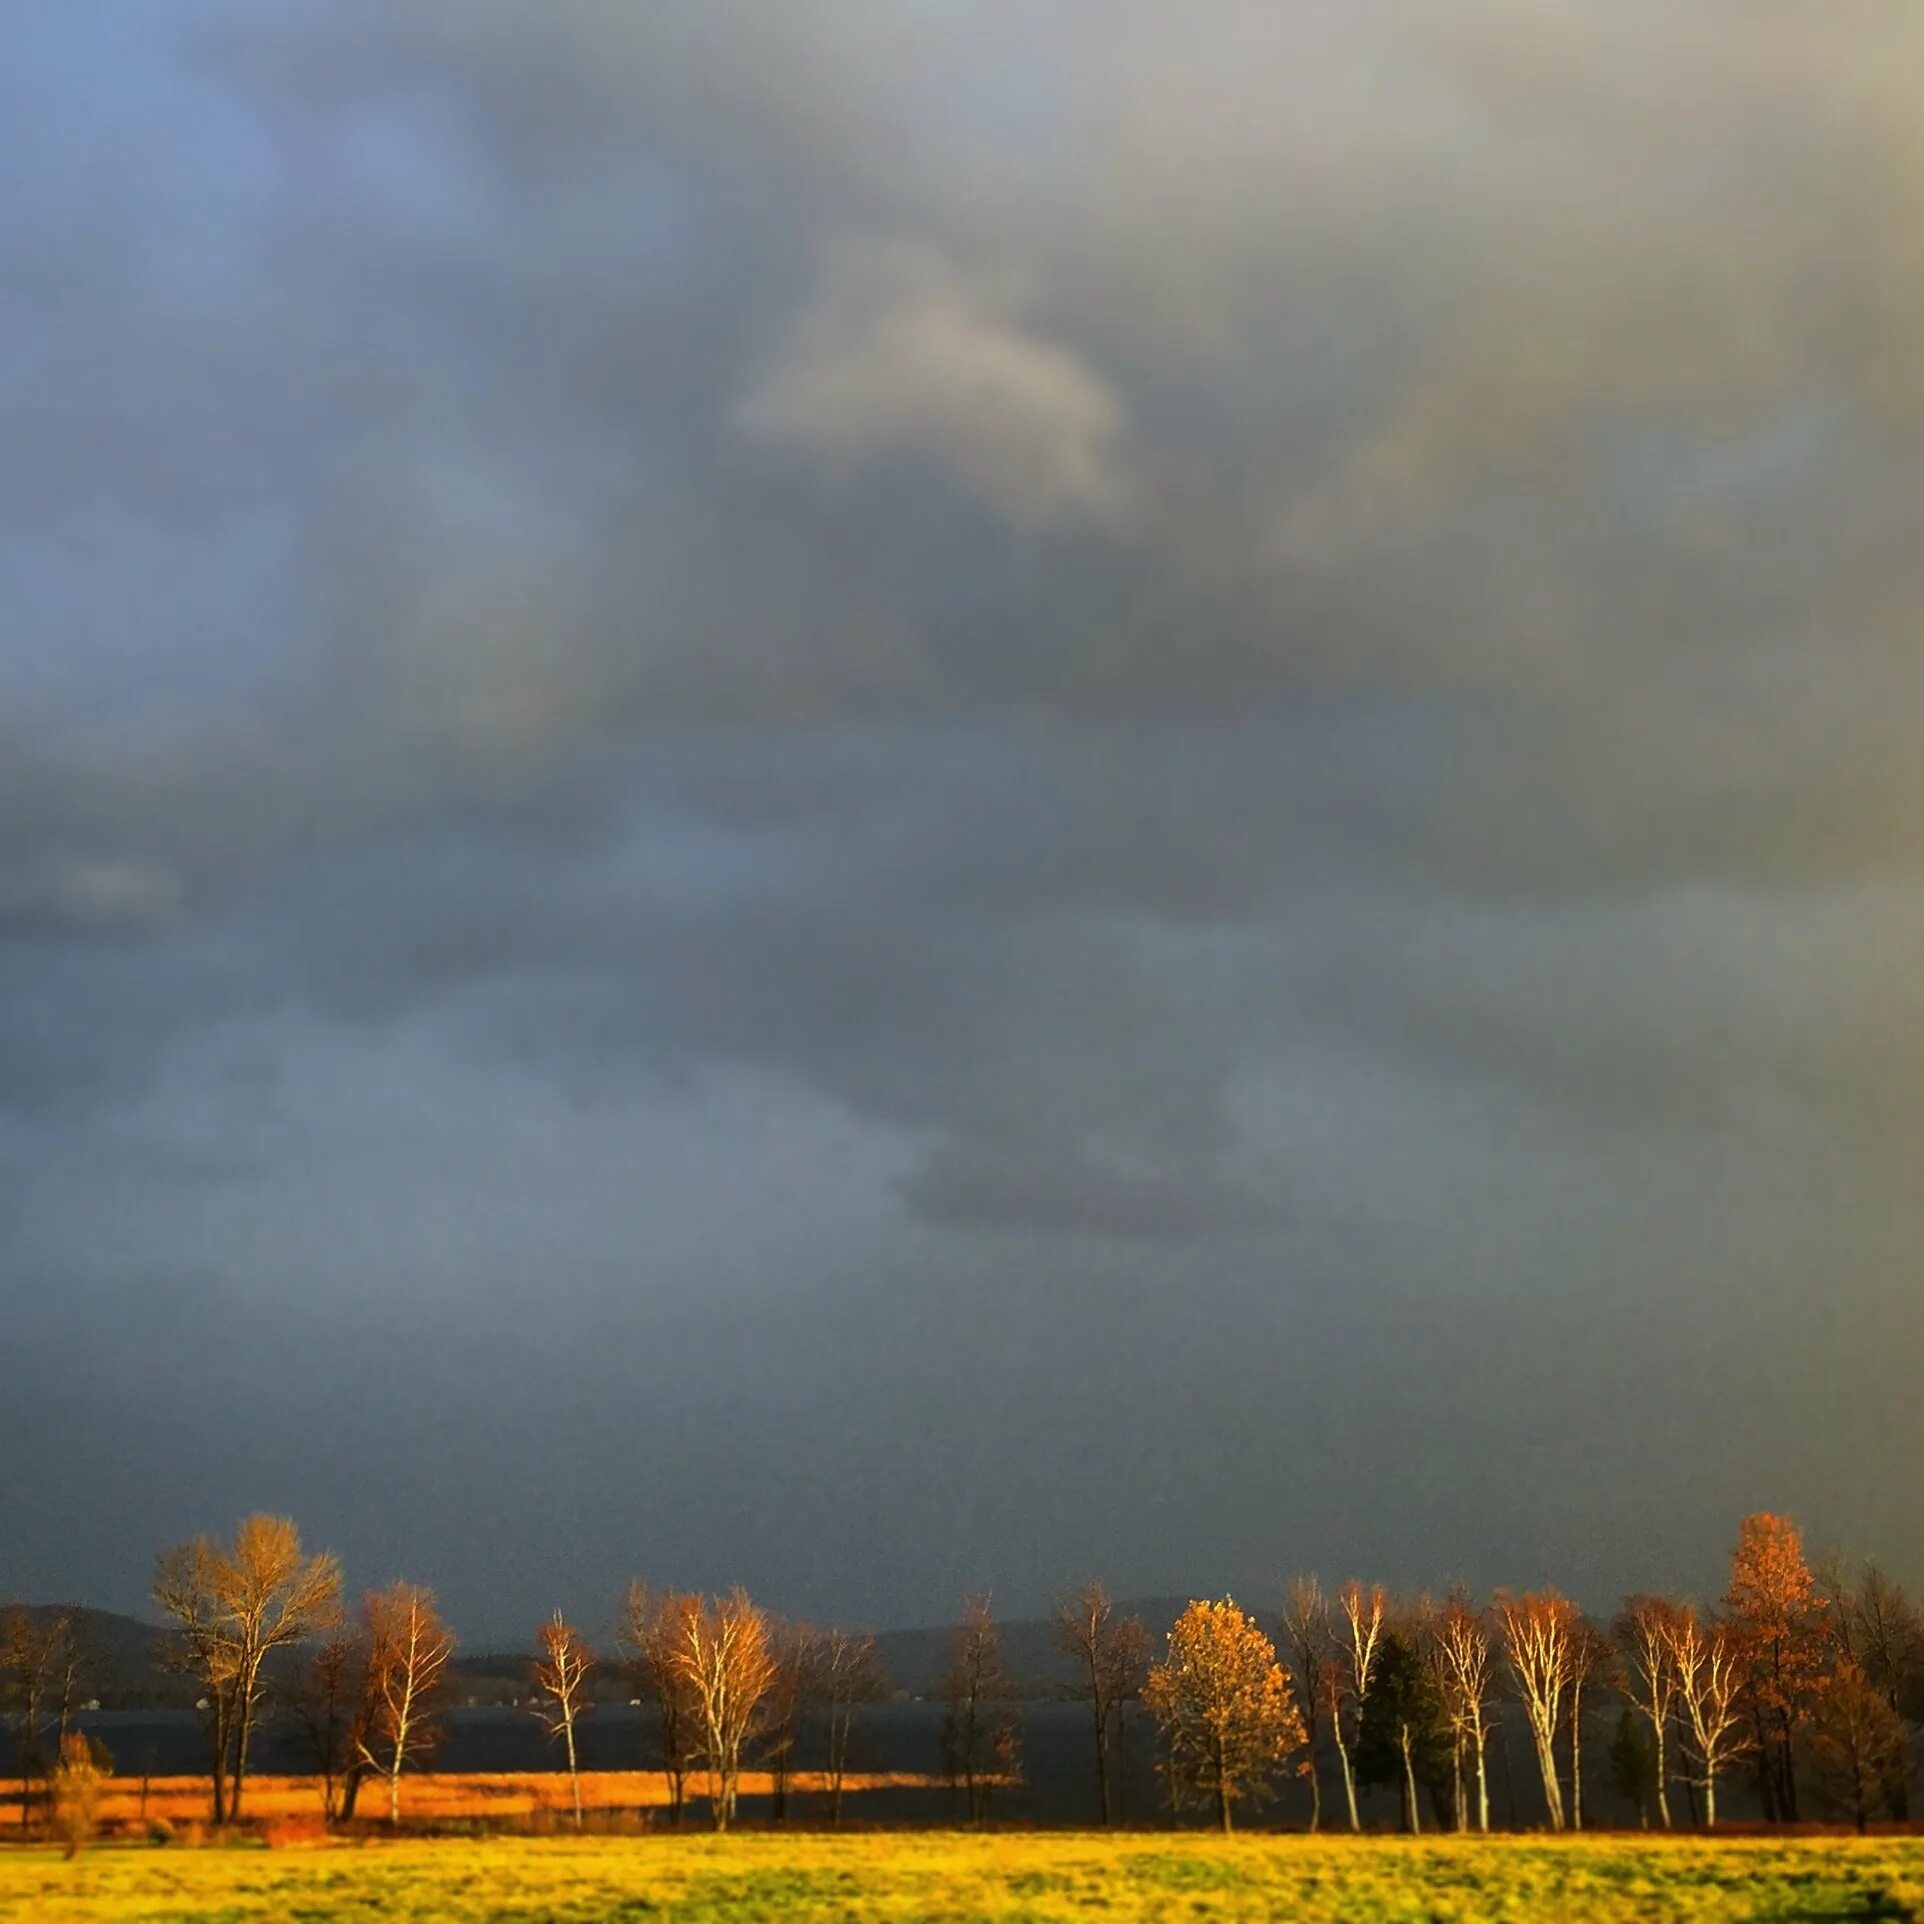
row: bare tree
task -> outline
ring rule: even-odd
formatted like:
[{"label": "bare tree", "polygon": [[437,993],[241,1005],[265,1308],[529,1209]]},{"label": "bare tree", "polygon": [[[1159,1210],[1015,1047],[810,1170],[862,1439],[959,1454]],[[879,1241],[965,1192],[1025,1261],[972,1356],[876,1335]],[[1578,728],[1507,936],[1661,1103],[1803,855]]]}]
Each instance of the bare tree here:
[{"label": "bare tree", "polygon": [[1677,1698],[1683,1709],[1694,1782],[1703,1794],[1705,1827],[1714,1828],[1717,1822],[1716,1791],[1719,1775],[1746,1752],[1751,1740],[1744,1730],[1741,1697],[1744,1680],[1744,1652],[1739,1636],[1724,1624],[1707,1628],[1687,1605],[1663,1620],[1663,1631],[1676,1679]]},{"label": "bare tree", "polygon": [[537,1632],[539,1654],[532,1666],[532,1679],[537,1692],[548,1701],[538,1712],[551,1737],[559,1737],[564,1743],[576,1828],[584,1823],[575,1727],[588,1707],[584,1686],[596,1659],[580,1632],[558,1610]]},{"label": "bare tree", "polygon": [[1589,1622],[1578,1613],[1570,1632],[1569,1720],[1571,1755],[1570,1819],[1573,1830],[1582,1831],[1584,1823],[1583,1772],[1584,1704],[1593,1687],[1606,1685],[1611,1672],[1612,1647]]},{"label": "bare tree", "polygon": [[763,1754],[771,1776],[771,1815],[776,1822],[786,1822],[795,1752],[805,1705],[813,1695],[815,1672],[820,1659],[820,1633],[810,1625],[771,1620],[768,1627],[774,1666],[771,1683],[762,1706]]},{"label": "bare tree", "polygon": [[1333,1670],[1333,1682],[1326,1676],[1325,1695],[1340,1766],[1352,1832],[1362,1829],[1356,1793],[1356,1777],[1346,1719],[1351,1731],[1376,1671],[1387,1630],[1388,1594],[1381,1584],[1366,1587],[1353,1579],[1342,1586],[1337,1595],[1339,1622],[1339,1654]]},{"label": "bare tree", "polygon": [[1076,1661],[1091,1709],[1099,1816],[1105,1827],[1116,1822],[1116,1787],[1113,1781],[1112,1752],[1125,1704],[1139,1695],[1148,1669],[1149,1645],[1147,1633],[1138,1618],[1115,1619],[1113,1606],[1102,1583],[1090,1582],[1075,1596],[1058,1601],[1053,1626],[1059,1647]]},{"label": "bare tree", "polygon": [[[47,1775],[49,1761],[44,1748],[48,1703],[61,1698],[60,1686],[75,1638],[67,1613],[38,1617],[23,1608],[13,1608],[0,1625],[0,1680],[4,1681],[7,1715],[13,1727],[21,1786],[21,1827],[27,1829],[31,1820],[33,1778]],[[60,1736],[66,1735],[67,1713],[62,1709]]]},{"label": "bare tree", "polygon": [[[389,1826],[399,1826],[400,1778],[409,1759],[430,1751],[438,1740],[435,1707],[457,1641],[440,1617],[431,1589],[399,1581],[385,1590],[369,1592],[363,1603],[368,1693],[372,1710],[359,1735],[356,1749],[369,1770],[385,1776],[388,1787]],[[573,1745],[570,1731],[570,1769],[573,1776]]]},{"label": "bare tree", "polygon": [[231,1546],[219,1546],[202,1537],[162,1553],[156,1564],[154,1599],[181,1629],[184,1661],[206,1686],[212,1711],[214,1816],[216,1823],[240,1817],[252,1734],[258,1720],[264,1667],[275,1650],[304,1641],[338,1622],[340,1586],[339,1564],[330,1554],[305,1554],[297,1527],[287,1518],[256,1514],[241,1521]]},{"label": "bare tree", "polygon": [[[1873,1561],[1865,1565],[1856,1583],[1849,1581],[1841,1565],[1834,1560],[1816,1577],[1820,1587],[1833,1599],[1832,1633],[1839,1657],[1860,1667],[1865,1681],[1880,1693],[1896,1721],[1899,1742],[1879,1751],[1886,1774],[1880,1788],[1885,1806],[1894,1822],[1909,1821],[1912,1760],[1903,1720],[1924,1708],[1924,1620],[1903,1589]],[[1827,1714],[1834,1720],[1837,1706],[1829,1706]]]},{"label": "bare tree", "polygon": [[684,1817],[688,1777],[701,1757],[701,1722],[699,1710],[679,1657],[687,1634],[686,1619],[701,1609],[700,1599],[682,1592],[655,1593],[639,1580],[630,1583],[624,1600],[620,1641],[638,1692],[652,1698],[657,1714],[657,1728],[671,1824],[678,1829]]},{"label": "bare tree", "polygon": [[951,1783],[963,1789],[970,1823],[985,1819],[996,1783],[1013,1777],[1020,1766],[1019,1726],[1012,1702],[1012,1687],[1003,1660],[1001,1637],[987,1592],[977,1592],[964,1601],[963,1620],[954,1633],[951,1663],[942,1687],[946,1705],[941,1736],[945,1768]]},{"label": "bare tree", "polygon": [[170,1665],[195,1678],[204,1689],[209,1722],[212,1818],[217,1827],[227,1820],[227,1778],[237,1656],[232,1628],[220,1603],[220,1554],[208,1538],[199,1537],[161,1552],[156,1562],[152,1594],[156,1605],[176,1622],[180,1641],[169,1654]]},{"label": "bare tree", "polygon": [[1654,1799],[1660,1823],[1666,1831],[1673,1826],[1668,1797],[1669,1763],[1669,1734],[1677,1693],[1677,1677],[1672,1653],[1673,1621],[1682,1606],[1662,1597],[1643,1595],[1628,1599],[1614,1626],[1626,1694],[1651,1731]]},{"label": "bare tree", "polygon": [[1329,1603],[1316,1576],[1310,1575],[1291,1580],[1281,1618],[1284,1648],[1291,1661],[1293,1681],[1304,1728],[1307,1763],[1306,1774],[1311,1794],[1310,1832],[1321,1828],[1321,1784],[1316,1751],[1324,1717],[1320,1679],[1335,1650]]},{"label": "bare tree", "polygon": [[816,1682],[823,1706],[826,1738],[825,1778],[829,1821],[839,1824],[856,1720],[861,1707],[882,1697],[883,1682],[873,1636],[834,1629],[824,1632]]},{"label": "bare tree", "polygon": [[348,1781],[359,1769],[360,1740],[367,1720],[363,1710],[366,1687],[367,1650],[364,1637],[357,1630],[337,1632],[316,1646],[286,1699],[321,1782],[324,1822],[329,1825],[352,1813],[347,1796]]},{"label": "bare tree", "polygon": [[1469,1828],[1468,1800],[1464,1780],[1464,1758],[1473,1764],[1476,1801],[1476,1828],[1483,1833],[1490,1829],[1487,1746],[1492,1659],[1489,1631],[1484,1617],[1462,1597],[1452,1597],[1435,1619],[1431,1631],[1432,1658],[1452,1738],[1456,1784],[1456,1820],[1459,1831]]},{"label": "bare tree", "polygon": [[1510,1671],[1516,1685],[1534,1743],[1551,1829],[1560,1832],[1565,1828],[1565,1809],[1556,1761],[1556,1742],[1562,1723],[1563,1705],[1571,1683],[1579,1615],[1574,1605],[1553,1591],[1520,1595],[1498,1594],[1496,1611]]},{"label": "bare tree", "polygon": [[774,1681],[777,1665],[763,1614],[739,1587],[726,1597],[715,1599],[682,1617],[676,1661],[698,1712],[713,1824],[718,1831],[726,1830],[736,1814],[743,1753],[763,1701]]}]

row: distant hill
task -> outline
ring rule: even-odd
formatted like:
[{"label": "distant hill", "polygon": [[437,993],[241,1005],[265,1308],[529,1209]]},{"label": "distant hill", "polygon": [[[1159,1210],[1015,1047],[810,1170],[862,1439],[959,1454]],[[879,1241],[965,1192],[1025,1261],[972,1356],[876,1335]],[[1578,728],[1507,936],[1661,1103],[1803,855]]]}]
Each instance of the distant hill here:
[{"label": "distant hill", "polygon": [[198,1694],[192,1680],[168,1668],[167,1659],[176,1645],[172,1632],[121,1614],[75,1604],[0,1605],[0,1615],[19,1607],[38,1624],[65,1614],[76,1622],[83,1650],[82,1699],[96,1698],[111,1707],[191,1706]]}]

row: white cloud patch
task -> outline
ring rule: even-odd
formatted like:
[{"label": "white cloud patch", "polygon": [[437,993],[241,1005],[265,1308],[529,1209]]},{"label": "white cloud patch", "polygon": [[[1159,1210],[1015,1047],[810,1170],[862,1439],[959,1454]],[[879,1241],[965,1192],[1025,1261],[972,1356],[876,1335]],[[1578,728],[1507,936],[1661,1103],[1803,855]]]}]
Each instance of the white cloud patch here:
[{"label": "white cloud patch", "polygon": [[1129,492],[1124,464],[1125,414],[1115,394],[1074,352],[1024,327],[1003,303],[924,254],[883,249],[856,253],[837,266],[774,360],[758,371],[734,413],[737,427],[767,446],[792,449],[840,476],[899,458],[923,462],[1009,527],[1030,533],[1065,526],[1115,527],[1126,515]]}]

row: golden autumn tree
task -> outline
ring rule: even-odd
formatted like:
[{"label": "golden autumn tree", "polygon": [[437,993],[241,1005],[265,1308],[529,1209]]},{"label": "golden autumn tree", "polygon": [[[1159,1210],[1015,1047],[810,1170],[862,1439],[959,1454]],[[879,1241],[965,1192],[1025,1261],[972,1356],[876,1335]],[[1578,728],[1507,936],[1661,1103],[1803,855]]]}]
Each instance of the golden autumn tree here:
[{"label": "golden autumn tree", "polygon": [[274,1652],[332,1628],[339,1620],[340,1569],[333,1555],[305,1553],[296,1524],[284,1517],[255,1513],[242,1521],[230,1546],[200,1537],[163,1552],[157,1561],[153,1593],[156,1604],[173,1619],[180,1636],[180,1661],[206,1688],[213,1724],[213,1804],[216,1823],[240,1816],[252,1735],[259,1718],[264,1670]]},{"label": "golden autumn tree", "polygon": [[1826,1654],[1828,1606],[1805,1559],[1799,1529],[1790,1519],[1766,1512],[1750,1516],[1742,1522],[1724,1603],[1738,1637],[1743,1663],[1746,1701],[1752,1719],[1766,1818],[1786,1822],[1797,1821],[1796,1739],[1810,1717]]},{"label": "golden autumn tree", "polygon": [[1229,1598],[1218,1602],[1192,1601],[1169,1633],[1166,1657],[1151,1666],[1143,1689],[1144,1701],[1160,1723],[1167,1753],[1165,1767],[1174,1804],[1214,1805],[1222,1832],[1231,1831],[1233,1806],[1240,1801],[1262,1802],[1275,1779],[1307,1741],[1289,1677],[1267,1635]]}]

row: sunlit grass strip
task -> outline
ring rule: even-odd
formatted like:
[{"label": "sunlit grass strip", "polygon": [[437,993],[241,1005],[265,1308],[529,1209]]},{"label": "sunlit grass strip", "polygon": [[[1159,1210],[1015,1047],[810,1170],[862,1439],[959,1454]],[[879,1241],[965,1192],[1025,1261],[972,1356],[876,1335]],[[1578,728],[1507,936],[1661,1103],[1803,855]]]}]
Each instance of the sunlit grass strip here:
[{"label": "sunlit grass strip", "polygon": [[301,1851],[103,1848],[67,1865],[51,1850],[0,1850],[0,1924],[69,1920],[76,1924],[183,1924],[379,1918],[414,1924],[550,1919],[572,1924],[660,1916],[702,1924],[773,1917],[901,1924],[906,1920],[1219,1919],[1274,1916],[1319,1923],[1570,1919],[1635,1924],[1654,1917],[1718,1924],[1726,1920],[1924,1917],[1924,1842],[1908,1839],[1495,1838],[1445,1839],[887,1833],[847,1836],[744,1834],[723,1838],[417,1840]]}]

